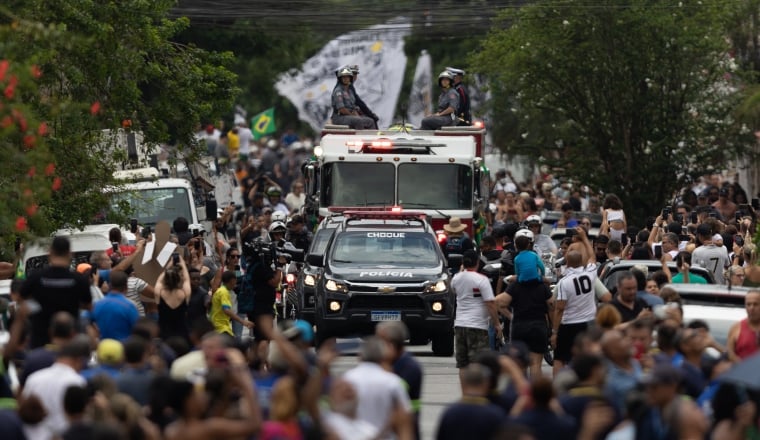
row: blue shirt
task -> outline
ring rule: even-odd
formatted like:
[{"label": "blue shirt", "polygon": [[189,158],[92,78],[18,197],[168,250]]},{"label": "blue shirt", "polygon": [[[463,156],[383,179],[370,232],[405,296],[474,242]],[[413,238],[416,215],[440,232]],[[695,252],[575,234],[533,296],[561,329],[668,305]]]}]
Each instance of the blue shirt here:
[{"label": "blue shirt", "polygon": [[94,367],[85,369],[80,372],[80,375],[88,381],[97,376],[102,374],[107,376],[113,379],[117,379],[121,373],[121,369],[117,367],[105,365],[99,365]]},{"label": "blue shirt", "polygon": [[519,282],[527,282],[537,280],[542,282],[545,271],[545,268],[543,262],[535,252],[526,250],[524,251],[520,251],[514,259],[514,265],[518,283]]},{"label": "blue shirt", "polygon": [[96,303],[92,315],[93,320],[97,325],[100,332],[101,339],[113,339],[121,341],[125,340],[130,335],[135,322],[139,319],[139,315],[136,305],[120,293],[109,293],[104,299]]},{"label": "blue shirt", "polygon": [[625,399],[629,392],[637,386],[642,373],[641,367],[637,360],[631,360],[632,371],[627,371],[608,361],[608,367],[605,388],[605,393],[612,401],[619,413],[625,413]]},{"label": "blue shirt", "polygon": [[636,297],[643,300],[651,307],[658,305],[664,305],[664,302],[661,297],[658,296],[645,291],[637,291]]}]

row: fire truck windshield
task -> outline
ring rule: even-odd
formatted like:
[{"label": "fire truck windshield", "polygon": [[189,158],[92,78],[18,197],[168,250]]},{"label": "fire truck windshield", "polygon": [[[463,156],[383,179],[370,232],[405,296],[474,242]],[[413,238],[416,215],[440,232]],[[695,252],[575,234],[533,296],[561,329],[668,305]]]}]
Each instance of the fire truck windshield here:
[{"label": "fire truck windshield", "polygon": [[429,208],[451,210],[472,209],[473,185],[472,171],[470,167],[460,164],[406,163],[398,165],[398,198],[399,204],[406,208]]},{"label": "fire truck windshield", "polygon": [[325,165],[322,170],[322,178],[323,184],[321,202],[321,206],[361,206],[394,205],[394,191],[395,167],[390,163],[356,163],[338,162]]}]

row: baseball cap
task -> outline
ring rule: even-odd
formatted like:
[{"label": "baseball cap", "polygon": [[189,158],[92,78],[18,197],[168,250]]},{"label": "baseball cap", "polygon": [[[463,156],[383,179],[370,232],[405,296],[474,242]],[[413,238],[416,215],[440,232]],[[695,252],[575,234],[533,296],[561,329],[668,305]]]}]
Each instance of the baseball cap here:
[{"label": "baseball cap", "polygon": [[85,274],[92,270],[92,266],[90,264],[86,263],[81,263],[76,266],[76,272],[80,273],[81,274]]},{"label": "baseball cap", "polygon": [[669,364],[658,364],[648,373],[643,375],[640,381],[643,385],[674,384],[678,384],[682,381],[682,376],[679,370]]},{"label": "baseball cap", "polygon": [[703,236],[712,236],[712,228],[709,224],[703,223],[698,226],[696,231],[698,235]]},{"label": "baseball cap", "polygon": [[124,358],[124,352],[123,345],[119,341],[112,339],[104,339],[98,344],[97,351],[97,355],[98,361],[102,364],[114,364],[122,362]]}]

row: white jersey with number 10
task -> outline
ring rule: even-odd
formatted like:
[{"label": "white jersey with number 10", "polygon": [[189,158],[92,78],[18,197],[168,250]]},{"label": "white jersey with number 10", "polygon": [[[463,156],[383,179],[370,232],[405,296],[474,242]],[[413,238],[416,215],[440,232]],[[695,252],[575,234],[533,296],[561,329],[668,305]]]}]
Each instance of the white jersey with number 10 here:
[{"label": "white jersey with number 10", "polygon": [[565,275],[559,282],[557,286],[557,300],[567,301],[564,311],[561,324],[572,324],[588,322],[594,320],[596,313],[596,298],[594,292],[594,284],[597,278],[596,265],[590,264],[585,267],[568,268]]}]

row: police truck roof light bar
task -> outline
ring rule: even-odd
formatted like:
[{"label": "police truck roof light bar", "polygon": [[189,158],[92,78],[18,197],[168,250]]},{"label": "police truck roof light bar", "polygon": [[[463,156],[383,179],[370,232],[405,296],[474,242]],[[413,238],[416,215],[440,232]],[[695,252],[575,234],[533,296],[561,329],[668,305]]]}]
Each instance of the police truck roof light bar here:
[{"label": "police truck roof light bar", "polygon": [[344,211],[343,215],[347,218],[354,220],[361,220],[365,219],[372,220],[416,220],[425,221],[427,215],[423,212],[417,211],[404,211],[399,208],[399,210],[370,211],[362,210],[357,211],[351,210]]}]

